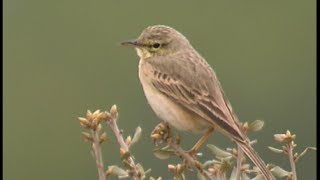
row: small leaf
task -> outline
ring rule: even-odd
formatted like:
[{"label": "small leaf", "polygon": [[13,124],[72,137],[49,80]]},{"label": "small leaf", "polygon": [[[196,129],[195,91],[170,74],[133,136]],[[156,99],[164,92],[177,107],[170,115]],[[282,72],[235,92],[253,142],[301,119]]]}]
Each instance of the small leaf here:
[{"label": "small leaf", "polygon": [[255,132],[259,131],[263,128],[264,124],[264,121],[260,120],[257,120],[253,121],[253,122],[249,124],[248,129],[250,131]]},{"label": "small leaf", "polygon": [[280,149],[278,149],[270,146],[268,147],[272,152],[277,153],[283,153],[284,151]]},{"label": "small leaf", "polygon": [[213,159],[214,160],[209,160],[203,163],[203,168],[205,168],[212,165],[217,164],[221,164],[221,162]]},{"label": "small leaf", "polygon": [[157,149],[153,151],[154,155],[158,158],[164,160],[162,159],[167,159],[171,156],[175,155],[174,151],[163,150],[161,149]]},{"label": "small leaf", "polygon": [[272,174],[275,176],[280,178],[285,177],[291,174],[290,173],[290,172],[287,171],[278,166],[275,166],[275,167],[271,169]]},{"label": "small leaf", "polygon": [[211,152],[219,158],[231,157],[232,155],[231,153],[223,150],[219,148],[218,147],[211,144],[208,144],[207,146]]},{"label": "small leaf", "polygon": [[112,117],[116,119],[118,117],[118,113],[117,106],[115,105],[113,105],[110,110],[110,113]]},{"label": "small leaf", "polygon": [[259,140],[255,139],[251,141],[250,140],[249,144],[252,145],[256,144],[258,141]]},{"label": "small leaf", "polygon": [[92,134],[90,134],[86,132],[82,132],[83,137],[85,141],[91,141],[92,143],[93,139],[91,135]]},{"label": "small leaf", "polygon": [[142,132],[141,134],[142,130],[140,126],[138,126],[135,131],[133,138],[131,142],[131,146],[132,145],[139,141],[141,137]]},{"label": "small leaf", "polygon": [[119,176],[128,176],[128,173],[123,169],[117,166],[113,165],[112,166],[108,166],[107,174],[109,174]]},{"label": "small leaf", "polygon": [[264,180],[266,179],[262,176],[264,175],[259,174],[255,176],[252,180]]},{"label": "small leaf", "polygon": [[279,142],[283,142],[285,140],[286,136],[285,134],[274,134],[274,139]]}]

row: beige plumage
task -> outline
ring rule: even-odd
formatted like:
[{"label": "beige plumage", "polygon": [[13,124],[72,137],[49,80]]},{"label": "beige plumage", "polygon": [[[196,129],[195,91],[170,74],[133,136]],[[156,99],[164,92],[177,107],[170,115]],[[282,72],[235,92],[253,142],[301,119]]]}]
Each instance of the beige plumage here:
[{"label": "beige plumage", "polygon": [[238,119],[232,109],[230,104],[225,95],[218,80],[216,75],[207,62],[201,57],[184,36],[174,29],[167,26],[160,25],[152,26],[145,29],[137,40],[122,43],[135,47],[140,57],[139,70],[139,77],[146,97],[150,105],[159,118],[167,122],[178,130],[183,130],[198,133],[196,132],[204,133],[209,131],[213,128],[227,136],[239,146],[261,171],[263,175],[266,179],[274,179],[274,178],[262,160],[252,148],[246,135],[242,130]]}]

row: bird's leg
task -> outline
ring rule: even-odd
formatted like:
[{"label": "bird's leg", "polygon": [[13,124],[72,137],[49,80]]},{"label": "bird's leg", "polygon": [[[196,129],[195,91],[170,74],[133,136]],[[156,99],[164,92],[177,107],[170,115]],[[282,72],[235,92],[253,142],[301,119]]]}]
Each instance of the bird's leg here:
[{"label": "bird's leg", "polygon": [[197,142],[188,152],[190,155],[194,156],[195,154],[203,144],[209,137],[214,131],[214,128],[210,128]]}]

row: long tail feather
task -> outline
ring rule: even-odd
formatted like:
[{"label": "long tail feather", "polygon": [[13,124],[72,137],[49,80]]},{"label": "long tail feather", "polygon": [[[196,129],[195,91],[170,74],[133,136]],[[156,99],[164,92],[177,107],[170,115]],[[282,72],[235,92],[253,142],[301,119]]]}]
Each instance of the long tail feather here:
[{"label": "long tail feather", "polygon": [[275,180],[275,179],[271,172],[266,168],[266,164],[264,162],[256,152],[249,144],[250,143],[237,142],[238,145],[243,151],[251,160],[260,170],[265,179],[270,180]]}]

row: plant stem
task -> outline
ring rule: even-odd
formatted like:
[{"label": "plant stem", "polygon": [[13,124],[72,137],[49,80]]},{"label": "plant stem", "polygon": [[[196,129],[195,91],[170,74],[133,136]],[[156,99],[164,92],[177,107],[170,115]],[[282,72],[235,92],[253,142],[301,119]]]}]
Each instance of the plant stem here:
[{"label": "plant stem", "polygon": [[172,147],[177,153],[179,155],[186,161],[187,161],[190,166],[191,164],[191,166],[196,168],[199,173],[203,175],[206,179],[210,180],[214,179],[200,166],[199,165],[193,157],[189,154],[184,151],[180,146],[173,142],[171,141],[173,140],[168,140],[168,145]]},{"label": "plant stem", "polygon": [[[111,128],[115,135],[118,143],[120,145],[120,149],[121,148],[127,152],[129,152],[129,148],[127,144],[125,142],[122,135],[122,132],[120,131],[116,122],[118,120],[115,118],[113,118],[108,121],[107,121],[110,128]],[[132,179],[143,179],[139,176],[141,176],[139,170],[138,170],[136,165],[132,156],[129,156],[127,159],[129,164],[133,171],[133,173],[131,176],[129,172],[129,177],[130,175]]]},{"label": "plant stem", "polygon": [[236,180],[240,180],[241,174],[242,163],[243,153],[242,149],[238,146],[237,155],[237,163],[236,176]]},{"label": "plant stem", "polygon": [[291,167],[292,175],[292,180],[297,180],[297,176],[295,163],[293,154],[293,150],[294,146],[293,148],[294,143],[292,140],[289,144],[288,142],[288,155]]},{"label": "plant stem", "polygon": [[93,136],[93,141],[92,146],[96,160],[97,169],[98,169],[99,180],[106,180],[106,176],[104,170],[103,158],[102,157],[101,149],[99,137],[99,133],[97,131],[93,130],[91,130],[92,138]]}]

